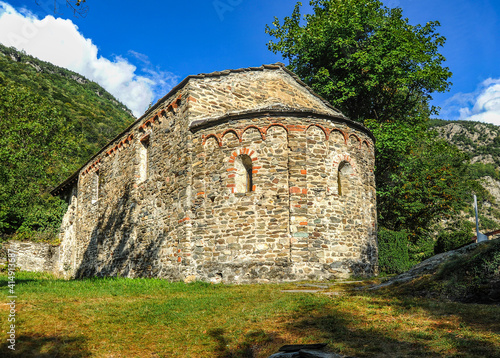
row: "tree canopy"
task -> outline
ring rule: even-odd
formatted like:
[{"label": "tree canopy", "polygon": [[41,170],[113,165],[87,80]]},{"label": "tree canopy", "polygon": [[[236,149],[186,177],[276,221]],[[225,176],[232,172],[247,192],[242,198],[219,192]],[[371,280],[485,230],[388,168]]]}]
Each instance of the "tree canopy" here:
[{"label": "tree canopy", "polygon": [[276,17],[272,27],[266,26],[266,32],[278,40],[269,42],[268,48],[275,53],[280,52],[284,58],[289,60],[291,70],[297,74],[319,94],[336,106],[350,118],[361,122],[367,119],[375,119],[379,121],[412,120],[418,112],[429,109],[428,102],[433,92],[447,90],[450,84],[447,79],[452,75],[448,68],[443,66],[444,58],[438,51],[446,39],[435,32],[439,22],[428,22],[425,26],[409,24],[409,20],[403,17],[401,8],[388,9],[378,0],[314,0],[310,1],[315,13],[301,16],[301,2],[297,3],[291,16],[284,19],[282,24]]}]

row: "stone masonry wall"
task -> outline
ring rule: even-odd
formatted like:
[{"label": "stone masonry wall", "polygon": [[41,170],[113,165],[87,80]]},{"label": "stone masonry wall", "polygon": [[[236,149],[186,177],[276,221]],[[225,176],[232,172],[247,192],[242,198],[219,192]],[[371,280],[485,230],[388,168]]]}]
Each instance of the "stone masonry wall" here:
[{"label": "stone masonry wall", "polygon": [[353,274],[373,274],[377,272],[376,227],[373,137],[363,126],[354,124],[314,94],[280,65],[269,65],[263,67],[192,76],[185,80],[133,125],[100,152],[80,170],[68,190],[70,206],[61,227],[61,246],[55,271],[67,277],[100,276],[161,277],[173,280],[195,280],[238,282],[325,279]]},{"label": "stone masonry wall", "polygon": [[9,249],[13,251],[16,255],[16,267],[24,271],[41,272],[53,272],[58,261],[59,253],[59,247],[45,243],[41,243],[26,241],[18,241],[12,240],[2,244],[0,259],[0,264],[3,265],[7,264],[7,254]]},{"label": "stone masonry wall", "polygon": [[[168,98],[153,117],[138,123],[99,154],[80,171],[77,191],[78,203],[76,213],[69,209],[64,218],[61,230],[61,241],[65,244],[71,236],[70,231],[74,233],[75,243],[64,247],[62,255],[67,258],[72,257],[70,275],[75,277],[112,275],[137,276],[157,276],[179,279],[179,270],[169,270],[165,273],[160,272],[163,267],[177,266],[178,254],[187,239],[185,226],[187,194],[186,186],[189,181],[188,156],[178,154],[187,152],[186,101],[182,102],[183,90]],[[68,225],[69,221],[73,223],[71,231]],[[66,273],[59,267],[59,274]]]},{"label": "stone masonry wall", "polygon": [[[201,117],[208,117],[221,115],[229,112],[261,108],[277,103],[288,107],[301,109],[306,108],[341,116],[341,113],[328,106],[320,99],[311,95],[312,93],[290,76],[283,76],[283,70],[278,71],[274,70],[269,71],[262,68],[255,68],[255,71],[229,72],[220,76],[206,76],[189,82],[189,90],[191,102],[189,109],[191,120],[195,120]],[[274,69],[281,66],[270,66]]]},{"label": "stone masonry wall", "polygon": [[[197,132],[202,137],[194,138],[193,165],[193,221],[192,259],[196,268],[195,277],[207,280],[221,278],[230,281],[317,279],[343,277],[353,274],[372,274],[376,272],[375,202],[373,143],[369,137],[344,125],[314,118],[267,117],[236,121],[230,127],[226,123]],[[253,191],[245,193],[234,193],[235,159],[244,154],[250,155],[253,163]],[[338,191],[338,169],[341,164],[348,165],[352,168],[342,179],[342,196]]]}]

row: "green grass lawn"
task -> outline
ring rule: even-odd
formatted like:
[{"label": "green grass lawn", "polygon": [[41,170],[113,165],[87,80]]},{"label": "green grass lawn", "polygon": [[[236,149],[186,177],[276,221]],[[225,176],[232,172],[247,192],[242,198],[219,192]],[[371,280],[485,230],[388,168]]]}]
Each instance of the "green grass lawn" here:
[{"label": "green grass lawn", "polygon": [[329,291],[340,291],[341,295],[327,295],[319,293],[282,293],[283,289],[296,288],[299,284],[217,285],[202,283],[171,283],[157,279],[140,279],[108,278],[66,281],[57,279],[45,274],[18,272],[16,276],[16,351],[7,349],[8,313],[9,315],[7,275],[0,275],[2,294],[0,324],[4,337],[0,351],[1,357],[214,357],[266,357],[285,344],[327,342],[330,350],[343,354],[363,357],[500,357],[500,306],[443,302],[425,298],[397,297],[388,290],[384,292],[370,292],[354,290],[352,286],[329,282]]}]

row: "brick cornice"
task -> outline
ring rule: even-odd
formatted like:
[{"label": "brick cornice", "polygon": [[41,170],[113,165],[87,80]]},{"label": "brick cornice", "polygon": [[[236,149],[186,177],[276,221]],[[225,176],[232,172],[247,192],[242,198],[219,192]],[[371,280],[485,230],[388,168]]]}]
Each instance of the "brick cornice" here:
[{"label": "brick cornice", "polygon": [[337,124],[345,124],[364,133],[370,137],[375,144],[376,140],[372,132],[360,123],[351,120],[342,115],[333,115],[317,111],[311,109],[303,110],[294,109],[287,107],[281,108],[264,108],[232,112],[219,116],[206,118],[191,122],[189,129],[193,134],[200,130],[209,128],[214,126],[232,121],[262,117],[287,117],[304,118],[325,119]]}]

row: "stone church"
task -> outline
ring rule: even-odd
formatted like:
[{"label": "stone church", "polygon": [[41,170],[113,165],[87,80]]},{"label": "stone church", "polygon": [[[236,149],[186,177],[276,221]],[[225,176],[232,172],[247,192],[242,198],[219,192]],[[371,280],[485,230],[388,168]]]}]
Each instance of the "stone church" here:
[{"label": "stone church", "polygon": [[158,277],[172,280],[226,282],[271,282],[312,279],[319,280],[358,275],[371,275],[377,273],[376,204],[374,169],[374,137],[364,126],[349,119],[316,94],[281,63],[270,65],[188,76],[140,118],[102,149],[81,168],[51,192],[66,199],[69,204],[61,229],[57,271],[67,277],[105,276]]}]

